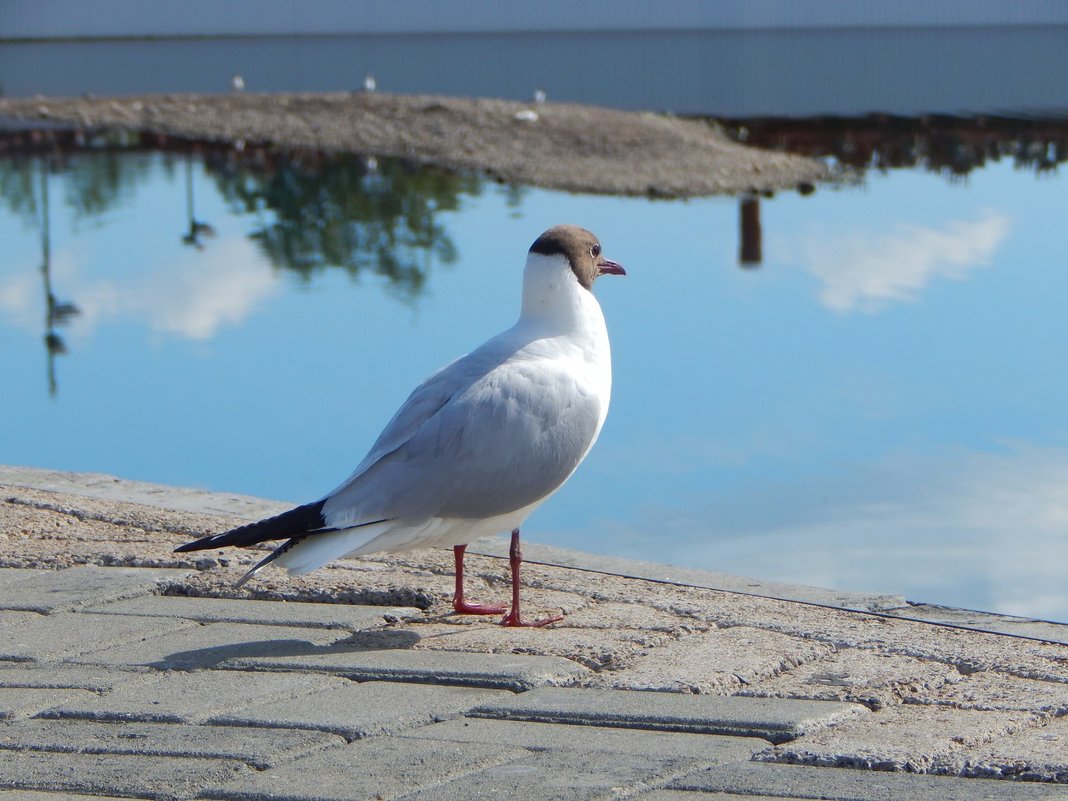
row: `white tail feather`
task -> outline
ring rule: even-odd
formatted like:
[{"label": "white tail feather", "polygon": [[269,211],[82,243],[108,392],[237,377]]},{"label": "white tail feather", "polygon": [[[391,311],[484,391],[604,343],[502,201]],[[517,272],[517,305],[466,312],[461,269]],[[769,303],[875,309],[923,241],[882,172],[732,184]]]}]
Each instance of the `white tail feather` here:
[{"label": "white tail feather", "polygon": [[275,564],[288,570],[291,575],[301,575],[316,569],[337,558],[358,553],[366,546],[390,528],[391,523],[387,521],[352,529],[311,535],[295,544],[275,560]]}]

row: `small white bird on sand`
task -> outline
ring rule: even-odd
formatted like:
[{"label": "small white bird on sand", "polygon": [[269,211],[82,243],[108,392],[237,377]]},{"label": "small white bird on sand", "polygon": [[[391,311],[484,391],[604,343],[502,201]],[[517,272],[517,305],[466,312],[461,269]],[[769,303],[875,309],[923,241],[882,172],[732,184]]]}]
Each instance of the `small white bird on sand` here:
[{"label": "small white bird on sand", "polygon": [[607,415],[611,384],[610,348],[604,317],[592,290],[595,280],[604,274],[625,275],[624,268],[602,255],[600,242],[591,232],[573,225],[559,225],[544,232],[530,247],[524,272],[521,311],[517,323],[429,377],[406,399],[350,478],[323,498],[268,519],[182,545],[179,552],[286,540],[241,579],[239,586],[272,562],[299,576],[340,557],[419,548],[453,546],[455,559],[454,611],[469,614],[500,614],[507,607],[468,603],[463,593],[463,557],[468,542],[489,535],[511,530],[512,605],[501,622],[509,626],[542,625],[562,619],[555,617],[526,624],[520,615],[519,574],[521,559],[519,528],[530,513],[568,480],[596,440]]}]

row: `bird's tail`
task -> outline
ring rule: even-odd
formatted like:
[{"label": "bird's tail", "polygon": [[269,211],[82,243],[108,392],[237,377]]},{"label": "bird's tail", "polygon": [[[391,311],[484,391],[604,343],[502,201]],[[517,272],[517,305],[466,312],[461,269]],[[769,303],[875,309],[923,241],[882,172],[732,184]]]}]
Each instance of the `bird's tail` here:
[{"label": "bird's tail", "polygon": [[175,552],[195,551],[221,547],[245,547],[268,541],[295,538],[299,538],[309,533],[327,529],[322,513],[324,500],[301,506],[267,519],[238,527],[222,533],[205,537],[178,547]]}]

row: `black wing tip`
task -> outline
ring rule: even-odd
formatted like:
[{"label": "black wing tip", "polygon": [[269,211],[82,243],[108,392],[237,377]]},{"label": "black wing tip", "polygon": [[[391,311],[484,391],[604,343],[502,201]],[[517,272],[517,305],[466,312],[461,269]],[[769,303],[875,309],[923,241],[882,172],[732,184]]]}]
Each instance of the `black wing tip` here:
[{"label": "black wing tip", "polygon": [[245,547],[267,541],[292,538],[326,526],[321,512],[325,502],[321,500],[295,508],[275,516],[241,526],[219,534],[207,536],[179,546],[173,550],[174,554],[226,546]]}]

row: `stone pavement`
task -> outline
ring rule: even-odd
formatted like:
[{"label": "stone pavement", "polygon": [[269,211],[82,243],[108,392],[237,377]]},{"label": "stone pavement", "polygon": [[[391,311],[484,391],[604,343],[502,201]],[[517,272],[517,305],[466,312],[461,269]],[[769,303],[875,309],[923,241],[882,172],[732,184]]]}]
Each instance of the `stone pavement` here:
[{"label": "stone pavement", "polygon": [[[1068,799],[1068,626],[905,605],[889,597],[834,597],[856,610],[825,607],[814,588],[780,588],[808,599],[783,600],[581,569],[532,565],[524,592],[531,611],[564,610],[564,622],[542,630],[512,630],[448,614],[451,554],[432,552],[352,561],[295,580],[276,572],[235,592],[231,582],[259,553],[171,554],[177,543],[263,511],[251,501],[104,480],[53,482],[0,469],[0,801],[70,798],[315,799],[637,798],[646,801],[761,799]],[[505,565],[494,557],[472,557],[472,591],[480,601],[506,594]],[[635,574],[656,568],[613,564]]]}]

